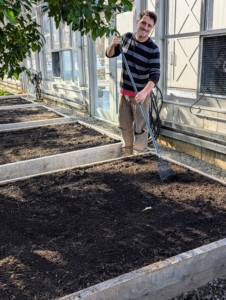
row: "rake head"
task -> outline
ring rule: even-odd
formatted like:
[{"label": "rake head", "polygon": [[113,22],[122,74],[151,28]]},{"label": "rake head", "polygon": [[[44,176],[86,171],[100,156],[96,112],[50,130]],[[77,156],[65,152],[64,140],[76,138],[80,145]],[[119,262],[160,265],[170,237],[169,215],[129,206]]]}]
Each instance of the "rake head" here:
[{"label": "rake head", "polygon": [[158,169],[159,177],[160,175],[161,180],[165,180],[174,175],[175,175],[175,173],[170,167],[167,162],[161,160],[157,165]]}]

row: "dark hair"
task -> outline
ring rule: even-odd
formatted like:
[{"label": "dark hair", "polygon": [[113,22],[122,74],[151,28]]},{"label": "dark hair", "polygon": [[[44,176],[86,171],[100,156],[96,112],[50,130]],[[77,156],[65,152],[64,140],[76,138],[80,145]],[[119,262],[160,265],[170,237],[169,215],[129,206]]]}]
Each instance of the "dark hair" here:
[{"label": "dark hair", "polygon": [[156,23],[158,18],[156,14],[154,12],[147,10],[145,10],[141,12],[139,16],[141,20],[143,16],[148,16],[152,19],[153,19],[155,25]]}]

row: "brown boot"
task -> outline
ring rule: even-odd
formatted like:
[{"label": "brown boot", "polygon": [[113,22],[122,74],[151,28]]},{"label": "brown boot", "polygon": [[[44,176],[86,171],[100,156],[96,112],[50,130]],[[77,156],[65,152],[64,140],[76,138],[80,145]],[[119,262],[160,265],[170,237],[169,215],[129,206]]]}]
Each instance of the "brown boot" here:
[{"label": "brown boot", "polygon": [[123,157],[125,157],[133,155],[133,151],[131,150],[123,149],[121,155]]}]

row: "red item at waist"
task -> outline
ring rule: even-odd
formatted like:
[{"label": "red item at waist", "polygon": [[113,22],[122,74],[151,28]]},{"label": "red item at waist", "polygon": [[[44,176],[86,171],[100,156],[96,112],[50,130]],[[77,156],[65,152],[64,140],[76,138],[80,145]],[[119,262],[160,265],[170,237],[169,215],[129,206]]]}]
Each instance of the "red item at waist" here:
[{"label": "red item at waist", "polygon": [[120,91],[120,93],[127,96],[131,96],[135,97],[136,95],[137,94],[133,91],[128,91],[121,88]]}]

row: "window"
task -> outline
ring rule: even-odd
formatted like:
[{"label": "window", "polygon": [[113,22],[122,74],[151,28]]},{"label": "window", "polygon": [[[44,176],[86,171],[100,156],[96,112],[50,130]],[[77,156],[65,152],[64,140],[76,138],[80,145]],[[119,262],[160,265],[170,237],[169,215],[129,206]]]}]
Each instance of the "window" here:
[{"label": "window", "polygon": [[60,75],[60,57],[59,52],[53,52],[52,55],[52,72],[54,77],[60,77],[61,73]]},{"label": "window", "polygon": [[52,24],[52,33],[53,45],[53,49],[59,49],[60,47],[60,38],[59,27],[57,30],[56,28],[54,20],[52,18],[51,26]]},{"label": "window", "polygon": [[[167,78],[167,95],[173,96],[191,98],[196,98],[197,93],[199,57],[199,46],[200,42],[199,33],[201,29],[201,8],[202,0],[168,0],[168,25],[166,35],[166,40],[168,48],[167,53],[168,62],[167,69],[168,67]],[[193,36],[189,35],[193,32]]]},{"label": "window", "polygon": [[199,31],[200,30],[201,8],[201,0],[169,0],[169,6],[168,29],[168,33],[171,34],[179,34]]},{"label": "window", "polygon": [[191,98],[195,98],[196,94],[195,90],[197,89],[198,69],[199,41],[199,37],[180,37],[168,40],[168,84],[167,82],[168,90],[168,94],[171,95],[186,97]]},{"label": "window", "polygon": [[208,0],[208,4],[207,9],[208,13],[206,14],[208,15],[206,27],[207,27],[207,30],[216,29],[222,29],[226,28],[226,17],[225,19],[226,13],[226,1],[224,0]]},{"label": "window", "polygon": [[[79,81],[79,68],[78,55],[80,55],[77,43],[78,43],[77,39],[78,33],[71,30],[71,26],[69,26],[65,23],[60,23],[58,30],[56,28],[54,19],[49,18],[47,14],[42,14],[42,32],[45,38],[45,42],[44,46],[42,50],[42,54],[44,69],[45,79],[50,80],[54,80],[58,81],[60,80],[68,82],[70,81],[75,83],[78,87]],[[85,46],[81,45],[82,52]]]},{"label": "window", "polygon": [[76,33],[71,31],[71,26],[61,23],[57,30],[53,19],[49,19],[47,14],[43,14],[42,29],[43,27],[43,34],[45,38],[45,43],[44,47],[42,51],[45,70],[45,78],[48,79],[57,78],[61,80],[68,81],[73,81],[78,85],[78,53],[76,37]]},{"label": "window", "polygon": [[67,48],[71,46],[70,37],[70,27],[65,24],[62,24],[61,29],[61,36],[62,44],[62,48]]},{"label": "window", "polygon": [[78,80],[78,63],[77,59],[78,55],[77,51],[73,51],[73,63],[74,77],[74,81],[77,82]]},{"label": "window", "polygon": [[71,51],[62,51],[62,56],[63,72],[63,78],[65,81],[72,80],[72,68],[71,55]]}]

